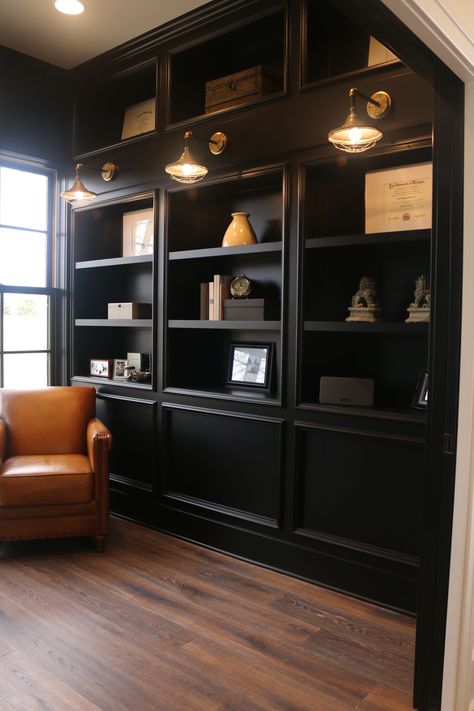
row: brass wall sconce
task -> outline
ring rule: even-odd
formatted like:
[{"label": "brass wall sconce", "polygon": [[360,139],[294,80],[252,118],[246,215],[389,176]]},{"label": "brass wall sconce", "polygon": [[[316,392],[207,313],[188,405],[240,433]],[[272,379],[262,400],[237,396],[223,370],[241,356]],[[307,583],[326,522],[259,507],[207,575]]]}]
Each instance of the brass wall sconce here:
[{"label": "brass wall sconce", "polygon": [[[83,166],[83,163],[77,163],[75,167],[76,175],[73,183],[70,188],[60,193],[61,198],[71,203],[82,203],[91,201],[97,197],[96,193],[88,190],[84,185],[80,176],[80,171]],[[116,176],[119,167],[114,163],[110,162],[105,162],[101,168],[101,173],[102,179],[106,182],[112,181]]]},{"label": "brass wall sconce", "polygon": [[351,153],[363,152],[371,148],[383,137],[383,133],[377,128],[368,124],[363,118],[359,117],[356,107],[356,96],[359,96],[367,101],[367,114],[372,119],[377,120],[386,116],[391,106],[391,97],[386,91],[379,91],[368,97],[356,88],[351,88],[349,93],[350,101],[350,111],[343,125],[330,131],[327,138],[337,149]]},{"label": "brass wall sconce", "polygon": [[[191,136],[200,140],[207,140],[199,136],[193,136],[192,131],[186,131],[184,135],[184,149],[181,155],[177,161],[170,163],[165,166],[165,172],[173,179],[180,183],[191,184],[202,180],[208,172],[208,168],[203,164],[198,162],[194,157],[190,150],[189,143]],[[214,132],[208,140],[208,144],[210,152],[214,155],[220,155],[226,148],[228,141],[227,136],[221,132]]]}]

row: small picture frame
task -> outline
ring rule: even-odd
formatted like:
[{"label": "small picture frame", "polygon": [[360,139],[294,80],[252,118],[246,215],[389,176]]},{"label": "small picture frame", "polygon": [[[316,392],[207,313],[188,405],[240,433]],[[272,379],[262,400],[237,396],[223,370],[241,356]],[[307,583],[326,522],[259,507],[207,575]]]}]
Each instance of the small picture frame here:
[{"label": "small picture frame", "polygon": [[113,364],[113,380],[126,380],[127,376],[127,372],[128,362],[126,359],[114,359]]},{"label": "small picture frame", "polygon": [[154,213],[153,209],[137,210],[123,214],[123,243],[122,254],[124,257],[129,256],[138,256],[142,255],[153,254],[154,228]]},{"label": "small picture frame", "polygon": [[90,359],[90,367],[89,374],[94,377],[108,378],[112,378],[113,364],[113,359]]},{"label": "small picture frame", "polygon": [[418,409],[426,409],[428,405],[429,390],[428,385],[428,370],[422,370],[419,377],[415,393],[412,404],[412,407]]},{"label": "small picture frame", "polygon": [[232,343],[230,350],[228,384],[234,386],[240,386],[265,389],[269,389],[271,381],[273,354],[274,343]]}]

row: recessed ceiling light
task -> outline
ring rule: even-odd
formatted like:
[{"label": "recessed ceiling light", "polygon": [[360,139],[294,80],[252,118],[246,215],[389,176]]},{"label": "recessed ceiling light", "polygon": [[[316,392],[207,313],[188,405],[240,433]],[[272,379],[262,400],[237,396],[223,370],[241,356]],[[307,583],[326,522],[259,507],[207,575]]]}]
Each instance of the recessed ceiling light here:
[{"label": "recessed ceiling light", "polygon": [[59,12],[70,15],[76,15],[80,14],[85,11],[84,4],[79,0],[55,0],[55,7]]}]

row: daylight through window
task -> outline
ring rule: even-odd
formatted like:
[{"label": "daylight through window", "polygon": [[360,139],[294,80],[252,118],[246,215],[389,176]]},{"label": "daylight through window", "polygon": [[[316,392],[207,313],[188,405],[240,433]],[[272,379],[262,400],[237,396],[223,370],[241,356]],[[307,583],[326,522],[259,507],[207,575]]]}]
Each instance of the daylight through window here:
[{"label": "daylight through window", "polygon": [[10,388],[43,387],[51,383],[51,347],[50,328],[53,299],[52,280],[52,220],[51,211],[52,173],[0,161],[0,386]]}]

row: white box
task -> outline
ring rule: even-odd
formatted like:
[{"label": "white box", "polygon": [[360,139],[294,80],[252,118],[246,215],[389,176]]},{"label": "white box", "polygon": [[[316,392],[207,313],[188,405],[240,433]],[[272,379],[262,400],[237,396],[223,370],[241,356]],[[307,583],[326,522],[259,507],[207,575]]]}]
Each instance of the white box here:
[{"label": "white box", "polygon": [[367,172],[365,190],[365,234],[375,233],[422,229],[430,229],[432,221],[432,162],[428,162],[396,168]]},{"label": "white box", "polygon": [[108,319],[144,319],[151,318],[152,312],[152,305],[148,303],[120,302],[122,303],[108,303]]}]

